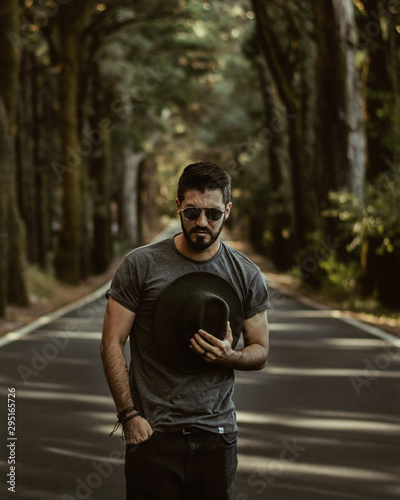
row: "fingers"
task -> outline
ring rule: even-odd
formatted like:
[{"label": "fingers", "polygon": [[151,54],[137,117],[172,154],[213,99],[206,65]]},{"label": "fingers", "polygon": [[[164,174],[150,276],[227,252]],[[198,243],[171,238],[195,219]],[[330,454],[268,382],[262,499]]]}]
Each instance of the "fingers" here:
[{"label": "fingers", "polygon": [[199,355],[206,357],[205,355],[212,352],[212,348],[214,347],[204,340],[202,336],[207,337],[203,334],[207,333],[200,330],[198,331],[203,333],[201,335],[198,333],[195,334],[194,338],[191,339],[191,343],[190,348]]},{"label": "fingers", "polygon": [[204,330],[200,329],[196,335],[195,333],[195,337],[200,339],[204,344],[209,345],[209,344],[214,345],[218,343],[219,341],[219,339],[218,339]]},{"label": "fingers", "polygon": [[199,330],[194,336],[191,340],[191,344],[190,348],[203,357],[208,361],[213,360],[213,355],[217,355],[220,350],[223,349],[223,342],[207,332],[203,330]]},{"label": "fingers", "polygon": [[224,364],[232,351],[231,347],[233,339],[232,332],[229,321],[227,324],[226,335],[224,340],[220,340],[207,332],[203,330],[199,330],[190,341],[191,342],[190,349],[198,355],[202,357],[207,362]]},{"label": "fingers", "polygon": [[233,338],[232,331],[230,326],[230,322],[228,320],[227,324],[227,328],[226,335],[225,339],[231,342],[232,344]]},{"label": "fingers", "polygon": [[149,438],[153,434],[153,430],[147,420],[141,417],[138,417],[123,424],[126,442],[128,444],[137,444]]},{"label": "fingers", "polygon": [[194,336],[191,340],[191,345],[188,347],[198,355],[202,357],[206,362],[210,362],[214,360],[214,348],[213,344],[219,341],[217,339],[203,330],[199,330]]}]

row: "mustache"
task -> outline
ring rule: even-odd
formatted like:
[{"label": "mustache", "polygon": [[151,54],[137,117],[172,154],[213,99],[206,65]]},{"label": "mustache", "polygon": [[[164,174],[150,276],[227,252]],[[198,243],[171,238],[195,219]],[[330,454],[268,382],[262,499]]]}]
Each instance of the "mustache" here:
[{"label": "mustache", "polygon": [[208,228],[201,228],[197,227],[199,228],[193,228],[189,230],[189,234],[196,233],[202,231],[200,232],[205,232],[209,234],[213,234],[212,233]]}]

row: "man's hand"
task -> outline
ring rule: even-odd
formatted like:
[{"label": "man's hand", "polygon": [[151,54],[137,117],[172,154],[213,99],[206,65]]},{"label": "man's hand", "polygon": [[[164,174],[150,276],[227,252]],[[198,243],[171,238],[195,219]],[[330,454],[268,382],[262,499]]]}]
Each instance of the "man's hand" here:
[{"label": "man's hand", "polygon": [[269,346],[269,333],[267,316],[266,311],[262,311],[251,318],[245,320],[243,330],[244,348],[239,350],[232,350],[233,335],[228,321],[226,336],[224,340],[220,340],[201,329],[191,340],[190,348],[207,362],[212,364],[216,364],[239,370],[258,370],[263,369],[266,365],[268,360]]},{"label": "man's hand", "polygon": [[123,424],[126,444],[138,444],[147,439],[153,434],[153,430],[147,420],[139,416],[129,420]]},{"label": "man's hand", "polygon": [[220,340],[212,335],[202,330],[195,334],[191,341],[190,348],[199,355],[202,356],[205,361],[209,363],[229,366],[234,358],[236,357],[236,352],[232,348],[233,337],[229,321],[227,327],[226,335],[224,340]]}]

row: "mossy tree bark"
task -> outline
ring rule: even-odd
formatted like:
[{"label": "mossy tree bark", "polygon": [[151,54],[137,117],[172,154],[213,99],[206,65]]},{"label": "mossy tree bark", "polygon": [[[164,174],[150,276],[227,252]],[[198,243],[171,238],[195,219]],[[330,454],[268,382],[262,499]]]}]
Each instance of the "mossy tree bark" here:
[{"label": "mossy tree bark", "polygon": [[328,203],[328,192],[334,190],[347,189],[357,194],[360,199],[363,195],[366,159],[365,154],[366,145],[360,75],[355,64],[355,55],[356,30],[353,4],[351,0],[331,0],[323,3],[319,2],[315,3],[318,48],[317,69],[317,90],[318,94],[317,105],[317,171],[319,191],[318,199],[320,208],[325,209]]},{"label": "mossy tree bark", "polygon": [[286,111],[292,118],[286,121],[285,126],[289,139],[289,148],[291,168],[291,194],[293,201],[293,207],[292,218],[293,222],[291,238],[292,248],[295,252],[302,247],[311,221],[305,217],[308,199],[305,195],[306,189],[304,185],[305,179],[304,131],[301,116],[301,102],[292,81],[293,65],[282,49],[279,38],[280,34],[276,27],[276,20],[269,11],[268,1],[263,0],[252,0],[257,23],[257,35],[261,50],[280,100],[285,107]]},{"label": "mossy tree bark", "polygon": [[0,53],[0,66],[2,70],[2,77],[0,81],[0,236],[0,267],[1,271],[0,306],[0,316],[4,316],[6,305],[11,302],[21,306],[29,305],[25,274],[26,262],[26,250],[25,229],[18,210],[16,186],[15,133],[16,133],[18,86],[20,55],[18,47],[11,44],[9,36],[19,34],[19,0],[11,0],[0,5],[0,44],[3,49]]},{"label": "mossy tree bark", "polygon": [[[33,70],[35,63],[33,54],[24,48],[21,55],[21,64],[18,107],[18,131],[16,145],[18,179],[17,186],[19,206],[22,217],[26,225],[27,243],[27,256],[30,263],[37,263],[39,259],[38,252],[38,220],[36,216],[36,205],[37,197],[36,193],[35,172],[33,160],[33,129],[34,125],[33,116]],[[36,127],[41,126],[36,122]]]},{"label": "mossy tree bark", "polygon": [[[93,152],[88,162],[92,201],[93,221],[93,242],[91,256],[92,272],[101,273],[107,269],[111,262],[112,257],[111,212],[111,133],[113,126],[111,118],[109,116],[111,107],[97,58],[93,58],[89,67],[86,85],[86,91],[91,103],[91,112],[87,121],[88,130],[84,134],[86,138],[93,146]],[[101,41],[98,35],[94,33],[88,51],[92,55],[100,45]]]},{"label": "mossy tree bark", "polygon": [[398,30],[400,15],[398,3],[379,0],[363,0],[364,11],[359,20],[359,35],[358,46],[367,52],[367,62],[365,70],[365,91],[367,122],[367,152],[368,156],[367,169],[367,179],[371,181],[380,174],[389,171],[398,160],[400,156],[400,70],[399,56],[400,44]]},{"label": "mossy tree bark", "polygon": [[57,277],[63,281],[73,284],[80,283],[82,276],[81,250],[82,228],[82,200],[81,171],[83,167],[83,157],[80,149],[78,127],[79,123],[78,116],[79,76],[80,72],[78,55],[81,48],[80,41],[79,19],[76,19],[76,13],[80,8],[77,1],[71,1],[64,5],[57,16],[60,40],[59,61],[61,69],[59,77],[59,114],[61,155],[61,163],[65,168],[62,177],[63,198],[62,207],[62,226],[55,259],[55,264]]}]

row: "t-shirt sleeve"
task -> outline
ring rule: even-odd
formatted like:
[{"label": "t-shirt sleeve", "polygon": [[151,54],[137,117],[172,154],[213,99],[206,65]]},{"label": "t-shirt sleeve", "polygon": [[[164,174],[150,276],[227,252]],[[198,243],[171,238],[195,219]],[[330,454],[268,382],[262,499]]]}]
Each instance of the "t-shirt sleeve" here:
[{"label": "t-shirt sleeve", "polygon": [[110,288],[106,291],[106,299],[110,296],[131,311],[136,313],[142,296],[140,280],[139,279],[136,265],[125,257],[119,266],[113,277]]},{"label": "t-shirt sleeve", "polygon": [[271,307],[270,303],[268,290],[264,279],[262,275],[260,269],[258,271],[251,281],[250,284],[244,309],[244,320],[251,318],[257,314],[266,310]]}]

